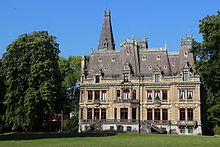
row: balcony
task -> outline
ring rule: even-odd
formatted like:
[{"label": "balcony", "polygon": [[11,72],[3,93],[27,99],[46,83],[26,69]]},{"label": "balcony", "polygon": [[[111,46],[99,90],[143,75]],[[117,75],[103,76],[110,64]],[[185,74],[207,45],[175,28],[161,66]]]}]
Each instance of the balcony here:
[{"label": "balcony", "polygon": [[98,105],[107,104],[107,101],[105,100],[87,100],[87,105]]},{"label": "balcony", "polygon": [[161,124],[159,125],[165,124],[169,124],[170,123],[169,120],[146,120],[146,122],[154,124]]},{"label": "balcony", "polygon": [[139,121],[135,119],[87,119],[85,120],[80,120],[80,122],[85,123],[94,123],[98,122],[109,123],[122,123],[120,124],[127,123],[138,123]]},{"label": "balcony", "polygon": [[139,102],[139,100],[135,99],[126,99],[116,98],[116,100],[114,100],[114,103],[134,103],[138,104]]},{"label": "balcony", "polygon": [[156,100],[152,103],[155,105],[159,107],[161,104],[161,100]]}]

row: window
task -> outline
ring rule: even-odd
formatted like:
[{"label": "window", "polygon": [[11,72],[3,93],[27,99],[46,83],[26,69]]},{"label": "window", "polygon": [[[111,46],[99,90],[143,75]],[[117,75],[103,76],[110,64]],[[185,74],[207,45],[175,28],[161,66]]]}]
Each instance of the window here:
[{"label": "window", "polygon": [[105,38],[103,45],[104,48],[107,48],[108,46],[107,38]]},{"label": "window", "polygon": [[106,100],[107,94],[106,95],[106,90],[103,90],[102,93],[102,100]]},{"label": "window", "polygon": [[154,91],[155,93],[155,98],[154,96],[155,100],[160,100],[160,90],[156,90]]},{"label": "window", "polygon": [[87,110],[87,119],[92,119],[92,109],[90,108],[88,109]]},{"label": "window", "polygon": [[147,120],[152,120],[152,109],[147,109]]},{"label": "window", "polygon": [[188,133],[192,134],[193,132],[193,127],[188,127]]},{"label": "window", "polygon": [[94,109],[94,117],[95,121],[97,119],[99,119],[99,109]]},{"label": "window", "polygon": [[117,131],[118,131],[122,132],[123,130],[123,126],[117,126]]},{"label": "window", "polygon": [[178,128],[180,129],[180,133],[185,133],[185,128],[183,127]]},{"label": "window", "polygon": [[132,93],[132,98],[135,99],[136,99],[136,90],[133,90]]},{"label": "window", "polygon": [[102,109],[101,110],[101,119],[106,119],[106,109],[104,108]]},{"label": "window", "polygon": [[81,100],[84,100],[84,91],[81,91]]},{"label": "window", "polygon": [[179,89],[179,99],[183,100],[184,98],[185,100],[185,89]]},{"label": "window", "polygon": [[180,110],[180,121],[185,121],[185,108],[180,108],[179,112]]},{"label": "window", "polygon": [[99,100],[100,96],[100,91],[95,91],[95,100]]},{"label": "window", "polygon": [[121,97],[120,96],[120,90],[117,90],[117,98]]},{"label": "window", "polygon": [[129,80],[129,75],[130,74],[126,73],[124,75],[124,82],[128,82]]},{"label": "window", "polygon": [[131,132],[132,128],[131,126],[127,126],[127,132]]},{"label": "window", "polygon": [[154,109],[154,120],[160,120],[160,109]]},{"label": "window", "polygon": [[114,119],[117,120],[117,108],[115,108],[114,111]]},{"label": "window", "polygon": [[110,131],[114,131],[114,126],[110,126]]},{"label": "window", "polygon": [[162,109],[162,120],[168,120],[168,110],[166,109]]},{"label": "window", "polygon": [[92,100],[93,98],[93,92],[92,91],[88,91],[88,100]]},{"label": "window", "polygon": [[83,119],[83,109],[80,110],[81,114],[80,119]]},{"label": "window", "polygon": [[128,118],[128,108],[121,108],[121,120],[127,120]]},{"label": "window", "polygon": [[113,62],[115,62],[116,58],[114,57],[110,60]]},{"label": "window", "polygon": [[155,74],[155,82],[160,82],[160,74]]},{"label": "window", "polygon": [[193,92],[192,89],[187,89],[187,99],[192,99]]},{"label": "window", "polygon": [[95,76],[95,83],[100,83],[100,76]]},{"label": "window", "polygon": [[126,89],[124,90],[123,91],[123,99],[126,100],[130,98],[130,90]]},{"label": "window", "polygon": [[152,90],[147,90],[147,100],[152,100]]},{"label": "window", "polygon": [[132,120],[136,120],[136,108],[132,108]]},{"label": "window", "polygon": [[188,81],[188,72],[183,72],[183,81]]},{"label": "window", "polygon": [[193,121],[193,109],[192,108],[188,108],[187,111],[187,116],[188,120],[187,118],[188,121]]},{"label": "window", "polygon": [[156,60],[160,60],[161,56],[160,58],[160,55],[157,55],[156,58]]},{"label": "window", "polygon": [[162,100],[165,100],[166,102],[167,98],[167,90],[162,90]]}]

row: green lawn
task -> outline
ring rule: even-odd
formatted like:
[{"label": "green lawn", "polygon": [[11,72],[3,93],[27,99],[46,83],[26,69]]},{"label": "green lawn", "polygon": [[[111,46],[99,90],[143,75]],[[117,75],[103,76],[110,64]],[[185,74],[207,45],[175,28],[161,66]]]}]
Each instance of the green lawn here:
[{"label": "green lawn", "polygon": [[52,147],[64,147],[69,146],[74,147],[72,146],[81,147],[220,147],[220,137],[191,136],[182,136],[156,135],[134,134],[116,134],[108,135],[104,134],[98,135],[93,134],[89,135],[82,135],[58,134],[24,134],[20,135],[10,135],[8,136],[0,135],[0,147],[29,147],[34,146],[45,147],[43,146]]}]

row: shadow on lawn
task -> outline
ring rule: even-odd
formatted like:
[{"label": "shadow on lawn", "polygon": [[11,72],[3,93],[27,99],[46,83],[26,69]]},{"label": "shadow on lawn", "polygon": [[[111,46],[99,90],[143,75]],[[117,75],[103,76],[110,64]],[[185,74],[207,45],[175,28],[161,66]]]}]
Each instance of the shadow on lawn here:
[{"label": "shadow on lawn", "polygon": [[56,138],[63,138],[80,137],[102,137],[113,136],[117,134],[115,133],[106,132],[100,133],[102,132],[96,133],[65,133],[50,132],[52,133],[44,132],[38,132],[34,133],[21,133],[5,135],[0,135],[0,141],[18,140],[30,140],[39,139]]}]

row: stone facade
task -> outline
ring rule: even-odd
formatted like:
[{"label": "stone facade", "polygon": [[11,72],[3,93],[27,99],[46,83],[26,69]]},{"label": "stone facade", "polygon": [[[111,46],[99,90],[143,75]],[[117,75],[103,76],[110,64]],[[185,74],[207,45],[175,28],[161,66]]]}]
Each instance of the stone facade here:
[{"label": "stone facade", "polygon": [[191,135],[201,135],[200,88],[200,77],[196,73],[194,67],[193,55],[189,51],[191,47],[192,40],[192,36],[187,36],[181,39],[181,44],[180,51],[176,53],[168,53],[166,46],[162,48],[148,48],[148,44],[146,36],[143,40],[134,38],[131,40],[125,40],[120,46],[121,50],[115,50],[114,42],[111,23],[110,11],[105,11],[103,27],[97,51],[92,51],[90,56],[89,63],[86,63],[85,56],[82,57],[81,66],[80,101],[79,128],[79,132],[93,131],[97,130],[104,131],[119,131],[149,133],[165,133]]}]

